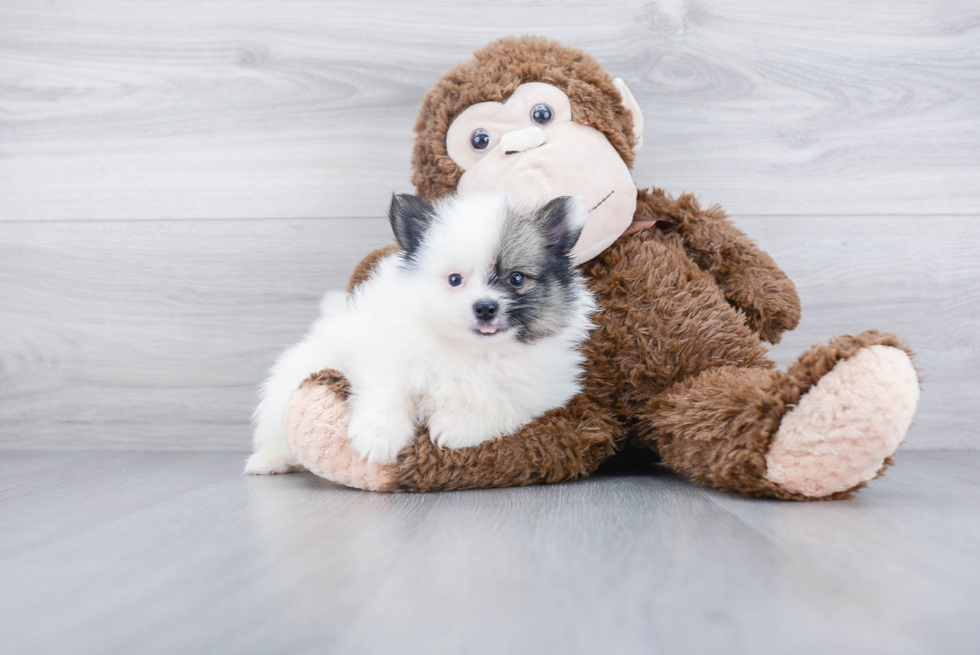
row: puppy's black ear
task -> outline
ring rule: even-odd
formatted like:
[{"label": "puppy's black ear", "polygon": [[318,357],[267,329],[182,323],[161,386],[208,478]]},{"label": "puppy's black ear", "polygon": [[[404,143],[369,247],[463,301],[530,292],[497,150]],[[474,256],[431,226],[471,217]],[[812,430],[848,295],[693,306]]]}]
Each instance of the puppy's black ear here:
[{"label": "puppy's black ear", "polygon": [[431,223],[434,213],[432,206],[416,196],[408,194],[393,194],[389,211],[389,219],[396,241],[409,254],[413,253],[421,243],[425,232]]},{"label": "puppy's black ear", "polygon": [[550,201],[535,212],[534,220],[544,232],[549,246],[562,255],[568,254],[575,245],[588,218],[588,211],[581,198],[568,196],[560,196]]}]

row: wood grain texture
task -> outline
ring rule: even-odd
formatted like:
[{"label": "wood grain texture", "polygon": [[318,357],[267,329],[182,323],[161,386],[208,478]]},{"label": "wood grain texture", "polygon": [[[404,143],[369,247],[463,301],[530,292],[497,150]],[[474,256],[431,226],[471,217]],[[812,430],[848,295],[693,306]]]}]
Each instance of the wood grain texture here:
[{"label": "wood grain texture", "polygon": [[248,442],[248,420],[255,403],[257,386],[278,353],[299,339],[317,314],[319,297],[329,288],[342,288],[355,264],[374,248],[387,242],[390,231],[385,221],[337,220],[34,222],[0,223],[0,440],[7,444],[84,447],[85,443],[119,447],[238,449]]},{"label": "wood grain texture", "polygon": [[852,501],[801,504],[744,499],[693,486],[665,469],[645,477],[598,477],[577,483],[515,489],[412,495],[371,494],[342,488],[307,474],[258,478],[238,475],[243,453],[5,453],[0,465],[0,621],[5,653],[148,653],[566,653],[697,653],[766,654],[867,653],[968,655],[976,652],[980,623],[980,452],[901,453],[898,466]]},{"label": "wood grain texture", "polygon": [[[248,419],[256,400],[256,387],[279,352],[299,339],[316,314],[318,299],[327,288],[342,288],[353,266],[367,252],[390,241],[389,228],[383,219],[326,219],[320,220],[0,222],[0,447],[122,448],[236,450],[248,447]],[[919,412],[905,448],[980,448],[980,404],[980,217],[884,218],[868,217],[737,217],[736,222],[776,258],[798,284],[804,307],[802,326],[773,351],[782,366],[815,342],[873,327],[898,333],[919,353],[917,363],[925,380]]]},{"label": "wood grain texture", "polygon": [[980,6],[971,0],[788,1],[741,3],[713,0],[513,2],[415,2],[268,0],[157,1],[89,0],[54,5],[33,0],[4,0],[0,14],[0,220],[332,217],[380,215],[392,189],[408,190],[411,127],[422,95],[443,71],[491,39],[510,34],[539,33],[584,48],[628,82],[646,114],[646,147],[636,170],[637,182],[679,192],[691,189],[739,214],[977,214],[980,196]]}]

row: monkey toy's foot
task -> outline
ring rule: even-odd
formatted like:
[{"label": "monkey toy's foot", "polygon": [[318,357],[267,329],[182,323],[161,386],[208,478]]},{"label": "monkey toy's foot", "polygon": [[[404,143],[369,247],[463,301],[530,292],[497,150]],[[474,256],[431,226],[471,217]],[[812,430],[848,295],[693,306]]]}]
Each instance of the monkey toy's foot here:
[{"label": "monkey toy's foot", "polygon": [[910,426],[919,396],[918,377],[907,353],[902,349],[885,345],[871,345],[840,361],[800,398],[797,404],[784,415],[766,455],[766,478],[787,491],[813,498],[819,498],[849,490],[877,476],[901,442]]},{"label": "monkey toy's foot", "polygon": [[347,433],[350,416],[346,400],[350,387],[342,374],[337,371],[326,369],[306,380],[292,396],[284,414],[283,425],[285,438],[300,464],[318,476],[351,487],[376,491],[389,491],[395,487],[397,466],[395,462],[381,464],[369,463],[351,448]]}]

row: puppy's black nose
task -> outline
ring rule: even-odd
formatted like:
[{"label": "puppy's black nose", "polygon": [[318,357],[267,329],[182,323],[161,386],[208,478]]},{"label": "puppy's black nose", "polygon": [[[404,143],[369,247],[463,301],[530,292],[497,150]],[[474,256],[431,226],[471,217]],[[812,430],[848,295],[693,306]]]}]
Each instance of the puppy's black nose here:
[{"label": "puppy's black nose", "polygon": [[488,321],[494,318],[499,308],[497,301],[485,300],[475,302],[473,307],[474,313],[479,320]]}]

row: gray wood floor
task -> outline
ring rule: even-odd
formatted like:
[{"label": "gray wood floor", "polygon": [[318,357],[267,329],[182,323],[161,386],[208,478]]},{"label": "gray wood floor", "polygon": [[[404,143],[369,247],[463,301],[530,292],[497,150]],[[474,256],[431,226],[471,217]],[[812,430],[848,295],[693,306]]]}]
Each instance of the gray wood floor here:
[{"label": "gray wood floor", "polygon": [[852,501],[804,504],[749,500],[694,487],[666,470],[647,476],[599,477],[578,483],[519,489],[415,495],[382,495],[344,489],[309,475],[258,478],[239,475],[243,455],[230,453],[24,452],[0,453],[0,630],[3,653],[774,653],[908,653],[975,654],[980,640],[980,452],[905,452],[894,469]]}]

